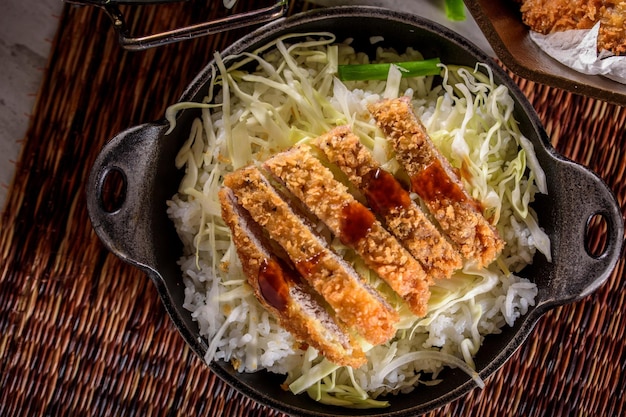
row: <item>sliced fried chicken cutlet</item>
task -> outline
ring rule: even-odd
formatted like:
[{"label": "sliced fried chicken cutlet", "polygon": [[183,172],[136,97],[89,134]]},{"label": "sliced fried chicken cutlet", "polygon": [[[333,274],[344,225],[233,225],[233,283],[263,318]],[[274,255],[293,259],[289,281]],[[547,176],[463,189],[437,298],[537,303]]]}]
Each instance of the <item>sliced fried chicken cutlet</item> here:
[{"label": "sliced fried chicken cutlet", "polygon": [[381,224],[370,210],[352,196],[345,185],[336,180],[331,170],[312,154],[309,145],[297,145],[289,150],[276,155],[265,162],[265,167],[283,183],[285,187],[307,207],[347,246],[352,248],[364,261],[366,265],[374,271],[399,295],[403,298],[412,312],[418,316],[425,316],[427,309],[427,303],[430,296],[429,286],[432,282],[419,263]]},{"label": "sliced fried chicken cutlet", "polygon": [[600,50],[604,49],[618,55],[626,55],[626,0],[623,1],[607,2],[607,6],[601,18],[601,24],[598,36],[598,44]]},{"label": "sliced fried chicken cutlet", "polygon": [[396,153],[396,157],[410,177],[412,190],[420,196],[443,231],[458,248],[464,258],[474,262],[479,268],[489,264],[497,257],[504,245],[504,241],[499,237],[497,232],[482,214],[479,203],[470,196],[453,168],[432,142],[421,122],[415,114],[407,96],[397,99],[388,99],[370,105],[369,109],[380,128],[391,142]]},{"label": "sliced fried chicken cutlet", "polygon": [[249,213],[238,204],[235,196],[230,188],[222,188],[219,193],[223,218],[231,230],[231,235],[248,281],[260,303],[276,317],[282,327],[288,331],[298,340],[314,347],[332,362],[342,366],[358,367],[366,362],[366,357],[360,346],[349,333],[315,298],[307,289],[296,271],[273,254],[271,246],[259,225],[254,222]]},{"label": "sliced fried chicken cutlet", "polygon": [[600,18],[603,5],[603,0],[523,0],[520,9],[522,13],[524,23],[531,27],[537,32],[545,34],[558,31],[562,31],[570,29],[590,29]]},{"label": "sliced fried chicken cutlet", "polygon": [[369,150],[362,145],[358,137],[346,126],[340,126],[317,138],[315,143],[332,163],[338,166],[348,178],[365,196],[372,211],[381,217],[388,230],[398,239],[421,264],[426,273],[435,279],[449,278],[453,271],[462,267],[462,258],[454,248],[428,219],[417,204],[411,199],[409,193],[392,174],[382,169]]},{"label": "sliced fried chicken cutlet", "polygon": [[520,9],[522,13],[522,21],[534,31],[544,34],[576,29],[591,29],[596,23],[600,22],[597,51],[607,50],[617,55],[626,55],[626,1],[622,0],[520,0]]},{"label": "sliced fried chicken cutlet", "polygon": [[[346,125],[336,128],[316,139],[313,145],[324,153],[328,161],[322,162],[309,145],[301,144],[271,157],[261,167],[247,166],[227,175],[219,195],[224,219],[228,225],[246,276],[258,300],[295,338],[316,348],[332,362],[356,368],[365,362],[365,355],[357,340],[359,336],[373,345],[385,343],[394,337],[400,316],[384,297],[357,272],[316,230],[321,223],[344,244],[352,249],[406,304],[415,315],[422,317],[427,313],[430,288],[436,278],[448,278],[467,259],[482,267],[491,263],[503,248],[504,242],[482,214],[480,204],[468,194],[454,169],[434,145],[413,110],[408,98],[380,101],[369,106],[370,112],[393,146],[397,159],[409,176],[412,190],[420,196],[438,225],[433,224],[393,175],[382,168]],[[328,162],[338,167],[367,200],[368,207],[361,203],[327,166]]]},{"label": "sliced fried chicken cutlet", "polygon": [[296,213],[264,176],[258,168],[250,166],[236,171],[225,177],[224,182],[225,187],[230,188],[236,197],[238,204],[248,211],[253,220],[267,231],[270,238],[282,247],[296,269],[313,289],[318,293],[333,310],[336,317],[347,327],[353,329],[370,343],[376,345],[390,340],[395,335],[395,325],[399,320],[399,315],[375,289],[368,285],[360,275],[345,260],[328,248],[326,242],[313,232],[306,221]]}]

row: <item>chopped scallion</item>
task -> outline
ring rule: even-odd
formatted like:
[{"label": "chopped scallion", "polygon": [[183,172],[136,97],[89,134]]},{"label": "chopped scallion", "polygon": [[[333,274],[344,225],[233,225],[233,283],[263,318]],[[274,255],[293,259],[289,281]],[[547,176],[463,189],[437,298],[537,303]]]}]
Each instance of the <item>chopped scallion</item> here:
[{"label": "chopped scallion", "polygon": [[445,0],[445,8],[446,16],[449,20],[454,21],[462,21],[466,19],[465,12],[465,6],[463,0]]},{"label": "chopped scallion", "polygon": [[403,78],[420,76],[435,75],[439,74],[441,70],[438,66],[440,62],[439,58],[417,61],[410,61],[394,63],[341,65],[338,66],[338,75],[341,80],[346,81],[379,80],[386,80],[389,72],[390,65],[396,66],[402,74]]}]

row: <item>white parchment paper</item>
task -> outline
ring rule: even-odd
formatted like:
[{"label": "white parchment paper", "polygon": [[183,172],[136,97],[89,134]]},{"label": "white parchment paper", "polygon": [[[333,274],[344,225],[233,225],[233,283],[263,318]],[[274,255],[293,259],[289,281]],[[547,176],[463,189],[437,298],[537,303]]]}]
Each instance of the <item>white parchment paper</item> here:
[{"label": "white parchment paper", "polygon": [[563,64],[582,73],[592,75],[602,75],[615,81],[626,84],[626,56],[613,56],[607,52],[597,53],[597,41],[600,24],[599,22],[590,30],[571,30],[544,35],[536,32],[530,31],[530,38],[546,53]]}]

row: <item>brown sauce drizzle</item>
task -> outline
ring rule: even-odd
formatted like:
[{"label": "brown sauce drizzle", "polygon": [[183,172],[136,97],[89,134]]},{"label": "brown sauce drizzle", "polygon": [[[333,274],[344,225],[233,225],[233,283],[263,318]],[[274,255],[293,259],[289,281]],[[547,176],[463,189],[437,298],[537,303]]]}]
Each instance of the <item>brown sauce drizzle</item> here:
[{"label": "brown sauce drizzle", "polygon": [[461,164],[461,167],[459,171],[458,169],[457,175],[462,178],[471,183],[473,178],[473,176],[468,165],[468,162],[464,159]]},{"label": "brown sauce drizzle", "polygon": [[303,260],[299,260],[296,264],[296,269],[303,275],[310,275],[315,269],[319,263],[322,254],[323,253],[319,252],[308,258]]},{"label": "brown sauce drizzle", "polygon": [[353,245],[366,236],[370,230],[375,220],[375,218],[371,211],[357,201],[351,201],[342,207],[340,230],[340,240],[347,245]]},{"label": "brown sauce drizzle", "polygon": [[290,282],[294,278],[290,276],[289,271],[285,270],[279,262],[273,259],[265,259],[260,266],[258,277],[258,282],[260,293],[264,300],[271,306],[280,311],[284,311],[287,307],[288,303]]},{"label": "brown sauce drizzle", "polygon": [[478,211],[482,213],[482,208],[478,202],[466,194],[460,184],[452,179],[446,171],[439,160],[436,159],[424,169],[411,177],[411,184],[412,188],[424,201],[445,201],[463,203],[468,203]]},{"label": "brown sauce drizzle", "polygon": [[411,202],[409,194],[402,186],[398,180],[390,173],[380,168],[376,168],[364,176],[365,189],[364,192],[368,202],[373,211],[382,215],[386,215],[393,210],[405,208],[410,206]]}]

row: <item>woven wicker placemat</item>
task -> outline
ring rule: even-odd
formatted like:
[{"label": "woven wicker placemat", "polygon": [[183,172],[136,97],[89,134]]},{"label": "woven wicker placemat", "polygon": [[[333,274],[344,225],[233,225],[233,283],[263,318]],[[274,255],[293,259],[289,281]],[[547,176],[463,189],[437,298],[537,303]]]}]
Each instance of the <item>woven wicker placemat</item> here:
[{"label": "woven wicker placemat", "polygon": [[[87,175],[101,146],[115,134],[131,126],[161,118],[167,105],[175,102],[191,79],[210,59],[213,52],[245,33],[245,29],[141,52],[127,53],[119,47],[109,21],[99,9],[65,6],[46,74],[23,146],[0,226],[0,416],[158,415],[273,416],[281,414],[261,406],[226,386],[189,350],[170,322],[149,278],[104,250],[88,220],[84,194]],[[585,300],[554,310],[542,318],[529,339],[505,366],[486,381],[486,389],[478,390],[428,415],[618,416],[626,414],[625,275],[623,258],[606,284]],[[516,79],[539,114],[558,151],[596,171],[616,193],[624,214],[626,210],[626,109]],[[133,21],[147,29],[181,25],[218,12],[199,1],[181,5],[148,7]],[[303,8],[296,1],[291,8]]]}]

